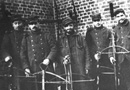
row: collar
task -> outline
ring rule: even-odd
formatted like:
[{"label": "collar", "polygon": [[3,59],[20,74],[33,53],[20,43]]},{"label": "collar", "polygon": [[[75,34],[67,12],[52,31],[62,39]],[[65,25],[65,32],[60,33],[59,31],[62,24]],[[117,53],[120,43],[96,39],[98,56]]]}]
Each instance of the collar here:
[{"label": "collar", "polygon": [[122,26],[128,26],[129,24],[129,20],[127,18],[126,21],[125,20],[123,24],[118,23],[120,24],[117,25]]},{"label": "collar", "polygon": [[100,26],[102,27],[95,27],[95,26],[93,27],[97,30],[99,30],[103,29],[103,25]]},{"label": "collar", "polygon": [[72,37],[80,35],[78,34],[80,33],[75,33],[72,35],[66,35],[65,32],[62,36],[61,34],[61,37],[65,38],[69,36],[73,36]]}]

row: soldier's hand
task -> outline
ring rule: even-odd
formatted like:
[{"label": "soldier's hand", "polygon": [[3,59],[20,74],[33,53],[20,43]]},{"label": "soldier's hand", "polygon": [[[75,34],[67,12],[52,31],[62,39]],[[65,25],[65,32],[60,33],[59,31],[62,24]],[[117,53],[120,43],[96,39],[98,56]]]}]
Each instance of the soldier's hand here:
[{"label": "soldier's hand", "polygon": [[98,62],[100,58],[100,55],[98,53],[94,55],[95,58]]},{"label": "soldier's hand", "polygon": [[71,56],[67,55],[63,58],[63,64],[68,64],[70,61],[70,57]]},{"label": "soldier's hand", "polygon": [[88,69],[85,70],[86,72],[87,75],[89,72],[89,70]]},{"label": "soldier's hand", "polygon": [[26,78],[27,77],[31,76],[30,75],[30,69],[26,68],[25,71]]},{"label": "soldier's hand", "polygon": [[113,65],[115,61],[116,61],[114,57],[110,57],[110,61]]},{"label": "soldier's hand", "polygon": [[5,62],[7,62],[11,60],[13,58],[11,56],[7,56],[5,59]]},{"label": "soldier's hand", "polygon": [[50,61],[49,59],[44,59],[42,63],[42,64],[47,65],[49,65]]}]

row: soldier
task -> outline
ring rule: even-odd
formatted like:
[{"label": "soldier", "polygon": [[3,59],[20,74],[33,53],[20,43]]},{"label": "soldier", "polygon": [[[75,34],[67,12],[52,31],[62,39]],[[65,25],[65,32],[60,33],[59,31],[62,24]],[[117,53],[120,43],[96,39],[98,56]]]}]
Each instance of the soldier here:
[{"label": "soldier", "polygon": [[20,71],[19,70],[21,69],[20,54],[21,41],[23,37],[24,23],[24,21],[20,15],[14,15],[12,18],[12,27],[13,25],[12,29],[10,28],[12,30],[7,30],[11,32],[6,32],[6,34],[4,36],[1,48],[2,50],[2,57],[4,60],[4,61],[8,63],[9,62],[10,62],[8,67],[11,67],[12,65],[13,74],[12,72],[13,77],[12,81],[13,85],[13,89],[21,90],[20,89],[20,81],[18,77],[20,75]]},{"label": "soldier", "polygon": [[[89,79],[86,74],[88,74],[89,66],[90,62],[89,64],[88,51],[87,45],[85,41],[85,38],[84,38],[76,32],[74,25],[74,21],[69,17],[65,17],[67,18],[63,19],[63,27],[65,34],[61,36],[58,42],[59,52],[59,63],[57,68],[62,70],[58,71],[62,74],[65,74],[65,72],[63,68],[61,68],[65,65],[67,65],[71,64],[72,76],[72,81],[78,80],[81,81],[81,82],[77,82],[71,84],[73,84],[73,90],[91,90],[90,86],[87,84],[90,82],[82,82],[82,81],[82,80],[86,80],[88,79],[89,81],[90,77]],[[65,90],[65,88],[63,88],[61,89]]]},{"label": "soldier", "polygon": [[[117,50],[117,52],[126,52],[127,50],[130,51],[130,30],[129,29],[130,29],[130,21],[127,19],[125,12],[123,9],[118,9],[114,12],[114,15],[115,15],[115,20],[117,21],[118,24],[115,26],[114,31],[117,38],[116,38],[116,45],[121,46],[122,48],[118,48],[116,49]],[[121,90],[130,90],[130,56],[129,53],[123,54],[123,53],[120,54],[117,54],[117,58],[116,59],[118,60],[118,65],[119,67],[118,67],[121,75],[121,85],[120,86],[121,86],[119,89]],[[111,57],[110,61],[111,60],[112,63],[115,60]],[[124,48],[123,50],[122,48]]]},{"label": "soldier", "polygon": [[[89,27],[87,30],[86,37],[86,41],[88,45],[90,57],[92,61],[92,65],[90,66],[92,66],[90,72],[91,70],[91,75],[94,79],[95,78],[99,75],[99,82],[97,78],[97,84],[99,85],[98,89],[99,87],[99,90],[107,90],[111,88],[111,90],[112,90],[115,88],[111,86],[113,84],[107,82],[110,82],[111,79],[110,76],[106,75],[101,75],[101,73],[99,73],[99,71],[102,72],[105,70],[105,71],[108,69],[98,68],[98,64],[101,68],[103,66],[107,67],[111,67],[112,66],[109,60],[108,55],[99,54],[103,51],[102,50],[109,46],[111,34],[110,30],[109,30],[104,26],[102,20],[101,15],[100,13],[96,13],[92,15],[93,26]],[[107,49],[103,52],[108,52],[108,49]],[[94,85],[95,89],[97,86],[95,86],[96,84]]]},{"label": "soldier", "polygon": [[2,77],[4,74],[8,72],[8,68],[4,65],[7,64],[2,60],[1,53],[1,46],[2,42],[5,32],[6,31],[10,29],[11,26],[12,28],[11,19],[10,21],[11,13],[7,11],[4,12],[2,12],[2,17],[0,19],[0,72],[1,70],[0,75],[1,75],[0,78],[0,89],[8,90],[6,89],[8,89],[7,85],[8,87],[7,78],[6,77]]},{"label": "soldier", "polygon": [[[47,71],[54,72],[53,68],[53,64],[56,54],[57,51],[55,43],[56,43],[56,42],[53,36],[50,34],[42,30],[39,26],[38,18],[37,16],[35,17],[31,16],[33,17],[30,17],[28,24],[29,30],[27,31],[29,31],[27,35],[25,35],[22,41],[21,54],[21,56],[23,68],[25,71],[26,76],[29,76],[29,73],[36,73],[40,71],[41,71],[40,67],[39,67],[41,63],[44,65],[48,66]],[[28,85],[29,90],[41,90],[42,86],[42,84],[35,84],[35,86],[32,82],[30,85]],[[48,90],[55,89],[53,85],[47,84],[49,85],[45,85],[45,89]],[[41,81],[42,79],[40,75],[35,75],[37,76],[36,81],[42,82]],[[46,75],[45,80],[50,80],[52,77],[48,75]]]}]

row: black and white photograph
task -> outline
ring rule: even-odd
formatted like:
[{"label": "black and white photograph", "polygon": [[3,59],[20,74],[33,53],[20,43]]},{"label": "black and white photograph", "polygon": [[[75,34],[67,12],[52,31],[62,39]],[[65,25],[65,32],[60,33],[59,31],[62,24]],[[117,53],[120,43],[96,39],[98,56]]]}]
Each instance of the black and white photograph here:
[{"label": "black and white photograph", "polygon": [[130,0],[0,0],[0,90],[130,90]]}]

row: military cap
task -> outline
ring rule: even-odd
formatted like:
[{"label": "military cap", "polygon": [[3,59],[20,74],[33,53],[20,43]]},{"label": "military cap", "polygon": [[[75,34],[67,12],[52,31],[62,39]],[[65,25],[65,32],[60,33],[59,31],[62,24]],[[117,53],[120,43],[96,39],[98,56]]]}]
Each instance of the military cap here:
[{"label": "military cap", "polygon": [[39,22],[39,17],[37,16],[32,16],[28,18],[28,24],[37,24],[35,23]]},{"label": "military cap", "polygon": [[120,13],[126,14],[125,13],[125,11],[124,10],[120,8],[120,9],[115,10],[114,15],[115,16]]},{"label": "military cap", "polygon": [[70,17],[65,17],[62,21],[63,26],[66,26],[74,22],[73,21]]},{"label": "military cap", "polygon": [[96,14],[91,15],[92,19],[92,21],[100,21],[101,19],[101,14],[100,13],[96,13]]},{"label": "military cap", "polygon": [[21,15],[15,14],[17,15],[13,15],[11,18],[12,22],[16,21],[20,21],[24,22],[24,20]]}]

